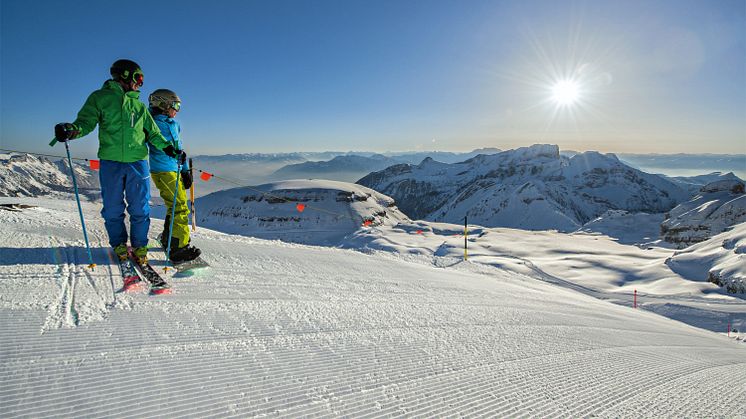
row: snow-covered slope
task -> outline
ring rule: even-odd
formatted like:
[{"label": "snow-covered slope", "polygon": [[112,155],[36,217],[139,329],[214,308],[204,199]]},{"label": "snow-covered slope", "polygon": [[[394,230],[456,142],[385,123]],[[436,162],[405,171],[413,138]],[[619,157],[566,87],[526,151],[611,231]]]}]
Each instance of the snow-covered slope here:
[{"label": "snow-covered slope", "polygon": [[744,183],[739,180],[720,180],[703,186],[699,194],[690,200],[679,205],[670,211],[661,225],[661,233],[665,241],[678,244],[683,247],[706,240],[733,225],[746,221],[746,195],[744,191]]},{"label": "snow-covered slope", "polygon": [[[198,199],[196,203],[199,225],[227,232],[251,236],[312,244],[336,245],[343,237],[359,229],[366,220],[373,225],[389,225],[408,219],[395,207],[393,199],[360,185],[342,182],[318,180],[290,180],[252,187],[238,188],[217,192]],[[302,213],[297,205],[302,205]]]},{"label": "snow-covered slope", "polygon": [[658,176],[644,173],[625,165],[613,155],[604,155],[594,152],[587,152],[568,157],[560,155],[558,147],[554,145],[536,145],[491,155],[481,155],[462,163],[445,164],[426,159],[418,166],[398,165],[369,175],[357,182],[394,198],[403,212],[412,218],[457,223],[468,215],[470,221],[485,226],[501,226],[534,230],[553,229],[572,231],[611,209],[639,212],[657,213],[669,210],[688,197],[688,193],[676,185]]},{"label": "snow-covered slope", "polygon": [[664,245],[659,238],[660,236],[660,225],[664,218],[664,214],[632,213],[622,210],[608,210],[607,212],[583,225],[579,231],[590,233],[600,233],[610,237],[621,243],[626,244],[645,246],[652,243],[659,245]]},{"label": "snow-covered slope", "polygon": [[746,294],[746,222],[734,226],[729,230],[717,235],[706,241],[694,245],[682,251],[676,253],[666,262],[672,269],[683,276],[702,281],[706,280],[725,288],[728,292]]},{"label": "snow-covered slope", "polygon": [[[614,305],[519,274],[474,263],[462,263],[448,268],[389,254],[365,255],[355,251],[305,246],[226,235],[200,228],[193,238],[213,267],[201,276],[169,278],[176,288],[172,296],[125,295],[112,293],[119,285],[116,270],[106,253],[105,234],[96,205],[84,204],[98,268],[88,271],[74,202],[34,199],[38,207],[20,212],[0,212],[0,226],[5,242],[0,249],[0,388],[0,417],[160,416],[177,417],[239,416],[420,416],[436,417],[457,416],[738,417],[746,415],[743,399],[746,386],[746,344],[640,310]],[[158,262],[162,254],[153,252],[150,258]]]},{"label": "snow-covered slope", "polygon": [[[72,193],[72,180],[69,173],[69,169],[65,161],[53,162],[46,158],[27,154],[0,154],[0,196],[39,196],[57,193]],[[96,195],[99,187],[98,175],[85,166],[78,164],[74,164],[79,188],[81,192]]]}]

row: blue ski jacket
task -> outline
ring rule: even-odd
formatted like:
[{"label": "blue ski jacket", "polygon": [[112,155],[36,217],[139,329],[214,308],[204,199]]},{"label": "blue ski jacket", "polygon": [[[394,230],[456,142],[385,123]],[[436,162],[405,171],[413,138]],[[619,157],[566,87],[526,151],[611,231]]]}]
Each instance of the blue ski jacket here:
[{"label": "blue ski jacket", "polygon": [[[180,128],[178,121],[163,114],[159,114],[152,116],[156,124],[167,141],[177,150],[184,150],[179,136]],[[176,172],[178,169],[177,160],[165,154],[163,151],[148,143],[149,150],[150,172]],[[182,171],[188,171],[188,162],[182,167]]]}]

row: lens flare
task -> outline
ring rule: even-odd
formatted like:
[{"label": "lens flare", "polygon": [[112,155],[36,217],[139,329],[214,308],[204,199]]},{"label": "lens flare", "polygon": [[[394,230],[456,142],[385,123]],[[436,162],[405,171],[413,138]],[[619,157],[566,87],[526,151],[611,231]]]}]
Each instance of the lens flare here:
[{"label": "lens flare", "polygon": [[570,106],[579,100],[580,92],[580,88],[578,83],[573,80],[569,79],[567,80],[561,80],[555,83],[551,90],[552,94],[552,100],[560,106]]}]

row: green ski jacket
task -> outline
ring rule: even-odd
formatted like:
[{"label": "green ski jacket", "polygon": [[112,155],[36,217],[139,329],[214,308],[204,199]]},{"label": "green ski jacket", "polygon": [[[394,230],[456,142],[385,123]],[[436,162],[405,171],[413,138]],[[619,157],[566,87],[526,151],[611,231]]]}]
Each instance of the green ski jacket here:
[{"label": "green ski jacket", "polygon": [[80,133],[74,138],[80,138],[90,133],[99,124],[99,146],[98,155],[99,159],[127,163],[134,162],[148,158],[148,142],[160,150],[171,144],[164,138],[155,122],[145,106],[139,99],[140,91],[132,91],[125,93],[122,87],[116,82],[111,79],[104,83],[103,87],[90,95],[79,112],[73,124]]}]

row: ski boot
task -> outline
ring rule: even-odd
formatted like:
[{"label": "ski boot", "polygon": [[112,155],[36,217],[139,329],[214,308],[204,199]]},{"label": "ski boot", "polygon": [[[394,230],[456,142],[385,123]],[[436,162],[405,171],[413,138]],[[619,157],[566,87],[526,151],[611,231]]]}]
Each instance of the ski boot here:
[{"label": "ski boot", "polygon": [[170,260],[174,265],[192,261],[200,256],[201,250],[197,248],[190,244],[185,245],[187,246],[175,249],[172,248],[171,252],[169,256]]}]

